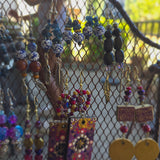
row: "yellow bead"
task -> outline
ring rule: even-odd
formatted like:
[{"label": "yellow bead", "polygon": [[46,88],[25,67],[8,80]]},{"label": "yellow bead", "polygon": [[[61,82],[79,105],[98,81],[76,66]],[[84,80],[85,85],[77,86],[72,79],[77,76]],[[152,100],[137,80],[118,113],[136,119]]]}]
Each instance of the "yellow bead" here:
[{"label": "yellow bead", "polygon": [[87,108],[89,108],[89,105],[86,105]]},{"label": "yellow bead", "polygon": [[76,105],[72,105],[72,108],[75,109],[76,107]]},{"label": "yellow bead", "polygon": [[86,91],[87,95],[90,95],[90,91],[86,90],[88,91]]},{"label": "yellow bead", "polygon": [[75,91],[72,93],[75,95],[77,95],[77,92]]},{"label": "yellow bead", "polygon": [[61,116],[61,115],[60,111],[58,114],[57,112],[57,116]]},{"label": "yellow bead", "polygon": [[25,138],[24,141],[24,146],[27,148],[31,148],[33,146],[33,142],[32,138]]},{"label": "yellow bead", "polygon": [[34,142],[36,149],[40,149],[43,148],[44,144],[44,141],[41,137],[39,138],[36,137],[34,140]]},{"label": "yellow bead", "polygon": [[62,99],[61,95],[60,97],[59,95],[58,100],[61,101]]}]

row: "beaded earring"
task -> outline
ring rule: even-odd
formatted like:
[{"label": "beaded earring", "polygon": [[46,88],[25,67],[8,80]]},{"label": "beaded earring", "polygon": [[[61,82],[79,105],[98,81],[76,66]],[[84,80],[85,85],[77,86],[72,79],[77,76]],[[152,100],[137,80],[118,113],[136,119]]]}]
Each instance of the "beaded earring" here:
[{"label": "beaded earring", "polygon": [[24,159],[27,160],[32,160],[32,156],[33,142],[32,136],[30,131],[31,129],[31,125],[30,118],[29,113],[30,115],[30,106],[29,102],[28,95],[26,95],[27,108],[26,109],[26,115],[25,130],[25,135],[24,142],[25,150],[25,154]]},{"label": "beaded earring", "polygon": [[83,90],[82,75],[82,71],[80,74],[80,88],[73,92],[73,96],[71,98],[71,102],[72,106],[71,111],[72,115],[71,113],[72,116],[74,112],[78,111],[80,116],[79,117],[75,117],[71,116],[69,119],[69,123],[68,144],[66,159],[66,160],[79,159],[85,159],[90,160],[91,158],[92,148],[94,132],[96,120],[96,118],[94,117],[88,118],[90,117],[86,117],[86,111],[89,107],[91,98],[91,93],[87,90]]},{"label": "beaded earring", "polygon": [[46,92],[47,90],[43,83],[39,81],[39,73],[41,69],[41,63],[39,61],[39,53],[37,51],[37,44],[35,43],[36,39],[33,37],[32,28],[32,20],[30,16],[30,25],[29,29],[30,31],[28,41],[28,47],[27,45],[29,52],[29,61],[30,59],[29,69],[32,71],[33,75],[36,85],[44,91]]},{"label": "beaded earring", "polygon": [[23,128],[19,125],[17,125],[17,117],[14,112],[13,104],[13,100],[11,99],[15,99],[10,89],[8,87],[7,91],[9,98],[10,111],[9,115],[8,120],[10,127],[8,131],[8,137],[9,137],[14,148],[14,152],[18,152],[22,150],[22,138],[21,138],[23,135]]},{"label": "beaded earring", "polygon": [[[121,49],[123,42],[122,37],[120,35],[121,31],[118,27],[117,23],[114,23],[113,26],[113,32],[111,29],[111,25],[108,25],[105,34],[104,34],[106,38],[104,42],[104,48],[105,52],[104,59],[104,64],[108,66],[113,64],[114,61],[121,65],[123,63],[124,59],[124,54],[122,49]],[[115,50],[115,60],[114,57],[112,50],[113,52],[113,50],[113,46]],[[112,36],[115,36],[114,41],[112,40]]]},{"label": "beaded earring", "polygon": [[105,30],[105,29],[98,21],[98,17],[94,17],[93,19],[94,23],[94,26],[93,31],[95,36],[99,38],[97,39],[100,39],[101,41],[103,34],[104,36]]},{"label": "beaded earring", "polygon": [[35,128],[36,126],[36,134],[34,138],[35,150],[36,155],[35,156],[35,160],[42,160],[43,158],[42,151],[43,153],[44,139],[43,141],[42,136],[40,132],[42,125],[41,127],[41,123],[39,119],[38,112],[38,108],[37,103],[36,105],[37,100],[38,99],[34,98],[35,111],[36,119]]},{"label": "beaded earring", "polygon": [[127,121],[134,121],[135,114],[135,110],[134,106],[130,105],[128,105],[130,99],[131,93],[130,80],[129,76],[130,72],[130,68],[128,68],[127,84],[126,88],[124,92],[125,96],[124,97],[125,105],[123,105],[117,106],[117,121],[122,121],[125,123],[120,127],[120,131],[121,131],[123,135],[122,138],[119,138],[113,141],[110,146],[109,149],[109,154],[111,159],[114,160],[120,159],[131,160],[133,158],[134,154],[134,147],[130,140],[129,140],[125,138],[125,134],[128,132],[128,128],[126,124]]},{"label": "beaded earring", "polygon": [[[66,78],[65,87],[65,91],[58,97],[58,101],[56,103],[56,111],[57,119],[52,122],[54,123],[50,123],[49,139],[48,154],[48,160],[60,159],[65,160],[66,151],[67,147],[67,143],[66,141],[67,137],[68,125],[68,118],[70,115],[71,102],[71,97],[68,90],[68,82],[68,78]],[[67,75],[68,77],[68,73],[67,71]],[[67,92],[68,91],[68,94]]]},{"label": "beaded earring", "polygon": [[3,108],[3,104],[4,94],[1,88],[0,89],[0,157],[3,158],[4,158],[4,157],[6,154],[8,150],[8,142],[9,144],[8,135],[8,128],[7,125],[6,127],[7,117],[4,112]]},{"label": "beaded earring", "polygon": [[137,92],[139,97],[138,97],[140,105],[135,107],[135,114],[136,122],[143,123],[144,123],[142,127],[143,130],[146,135],[146,138],[144,138],[138,141],[135,147],[135,155],[138,160],[154,160],[158,157],[159,153],[159,146],[157,142],[151,138],[149,138],[149,133],[151,130],[150,126],[147,123],[147,121],[153,121],[153,106],[149,104],[144,104],[145,98],[145,91],[142,86],[140,82],[140,80],[138,76],[138,71],[137,67],[135,67],[136,75],[136,81],[138,82],[138,86],[137,87],[138,91]]}]

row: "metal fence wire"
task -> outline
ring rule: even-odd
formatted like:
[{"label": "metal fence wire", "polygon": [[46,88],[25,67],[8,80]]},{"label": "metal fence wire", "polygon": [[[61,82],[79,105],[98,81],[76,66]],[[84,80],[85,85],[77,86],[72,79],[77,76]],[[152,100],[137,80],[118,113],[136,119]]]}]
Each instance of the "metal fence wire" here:
[{"label": "metal fence wire", "polygon": [[[115,139],[122,136],[119,127],[120,129],[121,123],[116,121],[116,110],[117,106],[123,103],[123,89],[126,84],[122,83],[121,85],[122,73],[120,69],[113,65],[114,71],[110,78],[111,87],[110,96],[110,101],[106,104],[103,87],[106,75],[106,66],[104,65],[103,58],[104,52],[103,48],[104,36],[100,41],[96,36],[91,36],[90,40],[84,40],[81,46],[72,41],[70,46],[63,42],[64,50],[61,57],[62,61],[61,72],[61,78],[64,82],[68,71],[69,92],[71,93],[80,87],[80,72],[83,71],[83,88],[88,90],[92,93],[91,106],[87,111],[87,116],[96,116],[97,118],[96,127],[94,135],[94,139],[92,156],[92,160],[109,160],[109,144]],[[101,23],[105,28],[108,23],[112,25],[116,22],[119,26],[123,40],[123,49],[125,56],[125,63],[132,66],[137,66],[142,83],[147,92],[146,103],[151,103],[154,107],[154,121],[150,123],[152,131],[150,136],[159,141],[159,109],[160,105],[158,97],[159,88],[159,75],[148,71],[148,66],[155,64],[160,57],[159,50],[147,44],[145,40],[141,40],[137,34],[133,33],[129,24],[124,17],[123,12],[120,12],[115,5],[112,0],[108,1],[100,0],[73,0],[70,5],[68,1],[58,0],[58,14],[57,18],[62,31],[64,30],[65,21],[67,12],[73,19],[73,17],[79,19],[83,28],[85,24],[85,19],[86,15],[98,16],[99,23]],[[1,0],[0,7],[5,26],[9,31],[15,41],[17,34],[21,31],[25,37],[24,41],[27,45],[27,39],[29,32],[30,16],[32,19],[32,28],[34,37],[37,39],[37,44],[39,44],[38,40],[40,39],[40,30],[46,22],[50,6],[50,0]],[[8,88],[12,91],[15,98],[14,103],[14,111],[18,119],[17,125],[18,124],[24,127],[26,114],[26,102],[21,90],[22,82],[21,76],[19,72],[15,67],[13,62],[16,53],[9,52],[10,58],[11,56],[10,63],[6,66],[1,60],[1,68],[0,83],[5,95],[3,107],[6,114],[9,115],[10,105],[8,100],[7,89]],[[48,139],[49,123],[53,121],[55,114],[52,99],[56,93],[45,92],[38,87],[33,79],[32,73],[28,72],[26,80],[29,91],[29,98],[31,106],[30,118],[32,122],[31,132],[34,137],[35,129],[34,125],[35,121],[33,98],[35,95],[38,100],[38,112],[43,128],[43,136],[45,144],[43,152],[44,159],[47,159]],[[156,43],[160,42],[159,34],[160,26],[160,21],[155,22],[136,23],[137,28],[141,31],[150,39]],[[144,134],[141,128],[141,124],[134,123],[127,137],[132,141],[134,145],[144,136]],[[17,153],[11,145],[7,155],[1,159],[22,160],[25,152],[23,146],[23,152]],[[131,74],[131,84],[133,88],[133,92],[131,100],[131,104],[137,105],[138,103],[134,78],[133,74]],[[57,63],[54,56],[51,69],[54,74],[53,77],[58,81],[58,75],[56,67],[53,63]],[[131,123],[128,123],[130,129]]]}]

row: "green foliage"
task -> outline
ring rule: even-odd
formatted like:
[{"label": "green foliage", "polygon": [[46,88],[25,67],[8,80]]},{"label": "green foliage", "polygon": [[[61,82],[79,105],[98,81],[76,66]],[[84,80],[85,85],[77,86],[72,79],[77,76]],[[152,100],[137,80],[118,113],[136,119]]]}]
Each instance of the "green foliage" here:
[{"label": "green foliage", "polygon": [[125,8],[127,12],[133,21],[137,21],[154,20],[159,20],[160,18],[160,12],[159,8],[160,4],[160,0],[126,0],[125,3],[126,3],[125,6],[126,6]]}]

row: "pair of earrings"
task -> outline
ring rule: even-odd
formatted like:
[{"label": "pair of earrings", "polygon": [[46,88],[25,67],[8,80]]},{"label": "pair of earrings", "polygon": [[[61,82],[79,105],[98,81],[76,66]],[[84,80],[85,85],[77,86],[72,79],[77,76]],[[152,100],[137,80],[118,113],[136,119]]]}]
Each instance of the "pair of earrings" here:
[{"label": "pair of earrings", "polygon": [[[131,105],[128,104],[131,97],[132,89],[129,82],[130,82],[129,76],[128,75],[126,89],[124,92],[124,97],[125,105],[117,106],[117,120],[119,121],[123,121],[124,124],[120,127],[120,131],[121,131],[123,135],[122,138],[117,139],[112,142],[109,149],[109,153],[112,160],[123,159],[130,160],[133,158],[134,154],[138,160],[155,160],[157,157],[159,153],[159,149],[158,145],[153,139],[149,138],[148,137],[151,130],[150,126],[145,122],[154,120],[153,119],[153,106],[151,105],[144,104],[145,95],[145,91],[140,83],[140,79],[137,77],[138,84],[137,88],[139,97],[138,97],[140,105],[135,107]],[[145,138],[139,141],[138,142],[135,147],[133,145],[131,141],[125,138],[125,134],[128,132],[128,128],[126,124],[127,121],[132,121],[132,122],[136,121],[141,123],[145,123],[142,128],[145,134],[146,133],[147,134],[147,138]]]},{"label": "pair of earrings", "polygon": [[[8,151],[8,147],[9,141],[10,140],[12,145],[13,145],[15,153],[16,152],[21,151],[22,147],[22,142],[21,144],[22,139],[21,138],[23,135],[23,130],[21,126],[19,125],[17,125],[17,117],[14,112],[13,103],[12,99],[14,98],[12,93],[10,89],[8,87],[7,92],[9,98],[10,112],[8,118],[6,115],[3,110],[3,104],[4,94],[1,88],[0,91],[0,142],[1,140],[0,145],[1,145],[0,148],[1,157],[4,157],[7,151]],[[8,126],[7,124],[8,121]]]},{"label": "pair of earrings", "polygon": [[[124,53],[122,49],[121,50],[123,43],[123,41],[121,35],[120,36],[121,31],[118,27],[118,25],[119,24],[115,23],[113,25],[113,32],[111,26],[112,25],[108,25],[105,34],[104,34],[106,38],[104,42],[104,52],[105,50],[104,59],[104,64],[108,66],[113,65],[113,63],[114,61],[118,63],[118,64],[122,64],[124,60]],[[115,57],[113,54],[113,47],[115,50]],[[114,42],[112,38],[112,37],[114,37]]]},{"label": "pair of earrings", "polygon": [[[56,104],[57,107],[56,108],[57,115],[58,117],[64,119],[62,118],[67,118],[71,116],[73,116],[74,112],[85,113],[88,108],[89,108],[91,99],[91,93],[87,90],[83,90],[83,85],[81,75],[82,77],[82,72],[81,70],[80,77],[80,89],[77,89],[74,91],[72,97],[69,93],[69,90],[68,93],[63,93],[60,95]],[[68,89],[68,79],[66,78],[65,87],[66,92]],[[67,74],[68,76],[68,73]]]},{"label": "pair of earrings", "polygon": [[41,130],[42,125],[41,124],[40,119],[39,121],[38,110],[37,101],[35,97],[34,100],[35,109],[36,121],[35,125],[36,131],[36,133],[34,137],[34,143],[33,141],[31,131],[30,133],[31,127],[31,123],[29,113],[30,115],[30,106],[28,98],[28,95],[26,98],[27,104],[26,115],[25,130],[26,128],[25,135],[24,143],[25,149],[25,154],[24,159],[27,160],[32,160],[33,156],[32,157],[33,142],[35,145],[35,155],[34,159],[37,160],[42,160],[43,158],[42,151],[43,153],[44,140],[42,139]]}]

